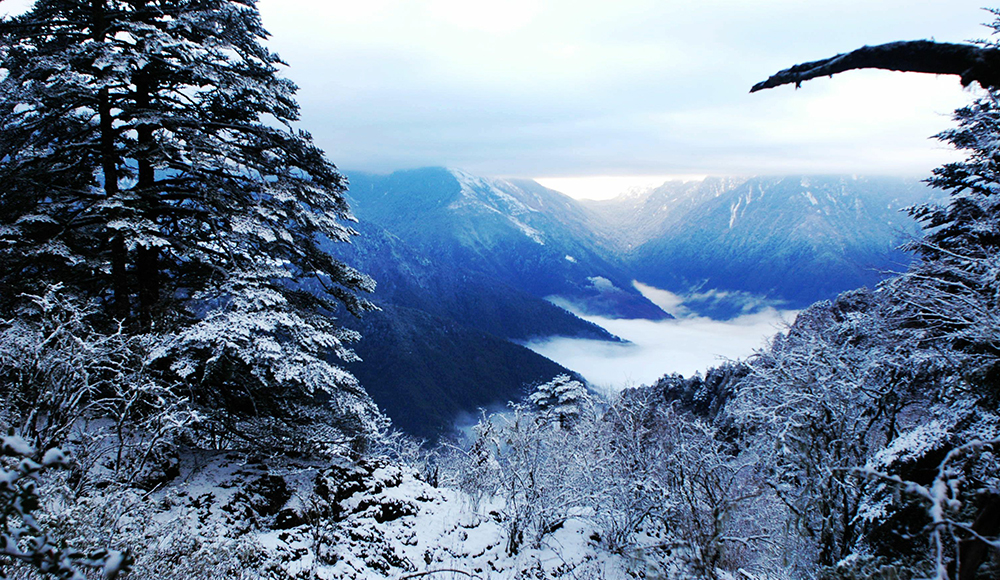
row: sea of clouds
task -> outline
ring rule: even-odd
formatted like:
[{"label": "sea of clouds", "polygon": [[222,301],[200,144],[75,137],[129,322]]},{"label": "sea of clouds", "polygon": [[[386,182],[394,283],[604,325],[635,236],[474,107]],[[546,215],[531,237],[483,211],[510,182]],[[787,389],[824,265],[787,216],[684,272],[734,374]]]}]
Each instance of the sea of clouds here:
[{"label": "sea of clouds", "polygon": [[557,337],[530,341],[525,346],[584,376],[595,388],[616,391],[626,387],[652,383],[664,375],[675,372],[687,376],[702,372],[725,361],[747,357],[766,344],[769,338],[784,330],[793,320],[798,311],[782,310],[758,300],[743,296],[736,297],[752,305],[745,313],[726,320],[715,320],[697,314],[685,306],[685,301],[703,299],[706,293],[684,296],[636,283],[636,287],[650,300],[673,315],[675,319],[661,321],[616,319],[574,313],[600,326],[628,342],[622,343]]}]

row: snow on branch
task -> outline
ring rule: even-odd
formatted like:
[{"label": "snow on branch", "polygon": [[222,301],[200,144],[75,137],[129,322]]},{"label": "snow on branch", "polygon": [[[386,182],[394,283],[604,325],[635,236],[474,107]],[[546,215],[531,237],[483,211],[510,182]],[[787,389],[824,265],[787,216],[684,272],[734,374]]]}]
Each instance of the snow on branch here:
[{"label": "snow on branch", "polygon": [[963,87],[975,81],[985,88],[1000,88],[1000,49],[964,44],[942,43],[926,40],[900,41],[873,46],[864,46],[853,51],[816,61],[799,64],[779,72],[752,87],[750,93],[787,84],[795,84],[798,89],[803,81],[823,76],[829,76],[846,71],[869,68],[907,72],[954,75],[960,75]]},{"label": "snow on branch", "polygon": [[[988,537],[978,531],[979,521],[970,525],[955,518],[962,516],[961,487],[970,483],[965,469],[954,466],[958,461],[985,451],[990,452],[1000,446],[1000,437],[986,440],[975,439],[950,450],[938,466],[937,476],[929,486],[924,486],[896,475],[885,473],[867,466],[853,469],[858,474],[898,484],[907,492],[915,494],[928,502],[927,512],[932,521],[931,538],[935,553],[935,580],[948,580],[953,577],[950,568],[947,553],[950,535],[951,543],[958,543],[959,539],[954,530],[961,530],[976,540],[995,550],[1000,550],[1000,540]],[[970,568],[973,572],[979,567],[977,562]],[[983,490],[975,490],[974,494],[981,495]]]}]

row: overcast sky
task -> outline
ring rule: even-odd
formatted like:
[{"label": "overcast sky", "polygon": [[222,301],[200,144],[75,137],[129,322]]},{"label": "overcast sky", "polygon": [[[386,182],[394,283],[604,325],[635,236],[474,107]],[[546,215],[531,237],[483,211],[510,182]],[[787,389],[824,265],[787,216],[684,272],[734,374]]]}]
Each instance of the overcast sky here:
[{"label": "overcast sky", "polygon": [[[858,71],[805,83],[799,91],[786,87],[749,95],[751,85],[792,64],[826,57],[867,44],[921,38],[960,42],[989,35],[981,23],[992,20],[980,0],[541,0],[259,0],[263,21],[273,35],[269,45],[291,65],[283,73],[301,86],[302,123],[341,169],[383,172],[432,165],[461,168],[479,175],[548,178],[542,182],[576,195],[594,195],[640,183],[657,183],[668,177],[731,174],[844,173],[926,176],[933,167],[954,158],[954,153],[928,137],[948,127],[950,112],[973,97],[954,78],[875,71]],[[19,11],[29,0],[1,0],[0,12]]]},{"label": "overcast sky", "polygon": [[291,66],[284,73],[301,86],[302,124],[342,169],[382,171],[438,164],[490,176],[552,177],[790,173],[846,173],[925,175],[951,153],[927,137],[949,126],[949,112],[972,97],[954,78],[864,70],[809,82],[797,91],[789,87],[748,95],[750,86],[782,68],[871,44],[921,38],[958,42],[989,35],[981,23],[992,19],[979,0],[753,0],[625,0],[590,2],[583,0],[504,0],[496,3],[467,0],[261,0],[260,8],[274,48]]}]

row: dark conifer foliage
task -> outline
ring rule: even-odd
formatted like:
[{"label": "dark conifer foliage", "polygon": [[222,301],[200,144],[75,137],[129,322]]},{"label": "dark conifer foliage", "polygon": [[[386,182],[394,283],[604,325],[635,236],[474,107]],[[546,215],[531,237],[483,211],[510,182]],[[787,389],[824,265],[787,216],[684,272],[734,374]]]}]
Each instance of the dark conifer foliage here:
[{"label": "dark conifer foliage", "polygon": [[[370,402],[351,375],[326,362],[328,354],[349,361],[355,357],[346,345],[358,336],[333,323],[333,312],[361,313],[373,307],[357,293],[374,289],[374,281],[320,249],[323,240],[347,241],[355,234],[345,197],[346,181],[306,133],[291,127],[298,114],[294,84],[277,75],[280,59],[261,44],[266,37],[254,0],[40,0],[31,11],[0,23],[0,135],[0,180],[4,185],[0,214],[3,303],[10,304],[20,293],[46,282],[59,282],[104,302],[107,317],[124,321],[133,332],[151,332],[171,337],[155,354],[178,375],[201,388],[216,385],[251,393],[264,386],[295,385],[304,393],[350,394],[348,408],[371,408]],[[321,291],[305,292],[303,280],[319,280]]]}]

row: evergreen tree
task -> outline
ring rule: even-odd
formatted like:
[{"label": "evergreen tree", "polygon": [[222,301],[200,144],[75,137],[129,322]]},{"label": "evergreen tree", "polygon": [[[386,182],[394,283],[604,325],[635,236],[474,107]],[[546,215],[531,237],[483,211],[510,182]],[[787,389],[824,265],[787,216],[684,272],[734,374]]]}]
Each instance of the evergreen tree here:
[{"label": "evergreen tree", "polygon": [[594,411],[594,401],[587,389],[580,381],[574,380],[568,375],[562,373],[549,381],[538,385],[535,390],[528,398],[528,403],[540,412],[540,420],[546,423],[556,424],[563,429],[571,429],[585,415]]},{"label": "evergreen tree", "polygon": [[378,418],[372,403],[353,377],[327,360],[355,358],[348,346],[358,335],[335,324],[333,315],[346,312],[357,315],[374,307],[357,293],[374,289],[373,280],[320,250],[324,240],[347,241],[357,232],[344,223],[353,220],[344,196],[346,181],[306,134],[291,127],[298,115],[293,83],[276,75],[281,61],[261,44],[266,37],[254,0],[39,0],[29,12],[0,22],[2,69],[0,88],[0,179],[5,184],[0,207],[3,302],[9,305],[19,293],[42,282],[63,282],[103,301],[109,318],[124,320],[133,332],[153,332],[168,338],[157,352],[159,359],[193,387],[196,401],[233,412],[238,400],[249,415],[287,412],[291,400],[321,393],[354,417]]},{"label": "evergreen tree", "polygon": [[[946,353],[956,368],[955,378],[937,394],[935,420],[904,435],[885,450],[875,465],[879,471],[904,480],[911,486],[920,505],[925,506],[932,521],[931,536],[937,577],[965,580],[997,574],[998,537],[1000,533],[1000,500],[996,453],[1000,445],[1000,417],[996,416],[1000,393],[1000,203],[1000,166],[996,148],[1000,135],[1000,92],[992,89],[969,105],[955,112],[956,127],[937,136],[966,154],[966,159],[937,168],[929,182],[950,194],[947,204],[920,206],[911,211],[927,230],[924,237],[910,246],[921,256],[909,271],[885,285],[898,300],[899,319],[918,333],[920,341]],[[937,467],[931,478],[927,472],[928,464]],[[1000,30],[1000,18],[991,27]],[[996,50],[998,43],[983,43]]]},{"label": "evergreen tree", "polygon": [[969,362],[979,368],[979,380],[996,403],[996,388],[1000,383],[1000,323],[998,314],[1000,283],[997,278],[997,268],[1000,263],[1000,200],[997,195],[1000,182],[1000,165],[997,158],[997,140],[1000,134],[1000,108],[995,90],[955,113],[956,127],[937,136],[968,155],[964,161],[947,164],[937,169],[928,183],[949,193],[948,204],[930,204],[912,208],[911,212],[926,228],[926,236],[910,245],[922,259],[891,287],[906,298],[906,305],[912,308],[914,321],[926,328],[931,336],[944,338],[960,350],[975,355],[978,360]]}]

